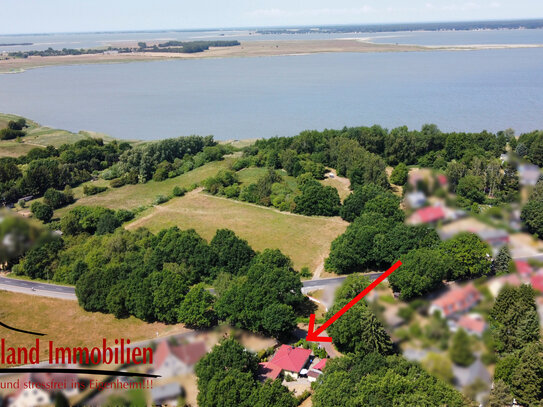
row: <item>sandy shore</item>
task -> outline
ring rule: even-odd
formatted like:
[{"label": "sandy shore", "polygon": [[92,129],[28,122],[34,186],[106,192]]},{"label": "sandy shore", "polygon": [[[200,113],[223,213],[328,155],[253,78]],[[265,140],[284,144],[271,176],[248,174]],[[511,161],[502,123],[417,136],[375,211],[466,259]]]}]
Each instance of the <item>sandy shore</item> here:
[{"label": "sandy shore", "polygon": [[56,65],[66,65],[100,63],[119,63],[173,59],[189,59],[239,57],[251,57],[301,55],[320,53],[345,52],[356,52],[360,53],[377,52],[458,51],[493,49],[530,48],[543,47],[543,44],[510,44],[431,46],[385,44],[379,44],[359,39],[337,39],[335,40],[284,40],[252,41],[242,42],[240,46],[211,48],[203,52],[190,54],[178,53],[154,53],[136,52],[128,54],[93,54],[74,56],[31,57],[24,59],[8,59],[0,60],[0,73],[18,73],[28,69]]}]

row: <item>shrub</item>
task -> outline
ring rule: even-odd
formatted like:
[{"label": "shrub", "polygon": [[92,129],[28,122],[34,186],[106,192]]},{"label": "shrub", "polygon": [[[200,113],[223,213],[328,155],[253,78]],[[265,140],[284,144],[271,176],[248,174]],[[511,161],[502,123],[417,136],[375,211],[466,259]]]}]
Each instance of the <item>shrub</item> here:
[{"label": "shrub", "polygon": [[126,182],[125,181],[123,178],[117,178],[110,181],[110,186],[114,188],[118,188],[124,186]]},{"label": "shrub", "polygon": [[104,187],[97,186],[93,185],[85,185],[83,189],[84,194],[88,196],[91,195],[93,195],[106,191],[108,188],[104,186]]},{"label": "shrub", "polygon": [[163,195],[157,195],[154,202],[157,205],[159,205],[168,201],[169,199],[169,198]]},{"label": "shrub", "polygon": [[182,187],[176,186],[175,186],[172,193],[173,193],[174,196],[179,197],[184,196],[186,192],[186,189]]}]

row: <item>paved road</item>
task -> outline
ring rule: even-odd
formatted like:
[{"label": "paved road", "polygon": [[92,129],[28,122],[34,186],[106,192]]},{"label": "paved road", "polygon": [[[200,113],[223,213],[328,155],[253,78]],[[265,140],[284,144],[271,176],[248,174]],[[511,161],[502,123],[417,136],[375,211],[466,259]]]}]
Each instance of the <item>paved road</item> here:
[{"label": "paved road", "polygon": [[[308,280],[303,282],[303,287],[305,288],[314,287],[318,287],[332,285],[339,285],[344,281],[347,276],[340,276],[342,277],[322,278],[324,279]],[[374,273],[370,273],[364,275],[368,277],[372,281],[376,279],[384,273],[381,272]]]},{"label": "paved road", "polygon": [[[74,287],[70,287],[24,280],[15,279],[4,277],[0,277],[0,290],[4,290],[9,291],[32,295],[64,299],[77,300]],[[303,282],[303,288],[307,288],[324,287],[332,285],[339,285],[345,280],[346,276],[336,277],[313,280],[308,280]],[[383,273],[371,273],[366,275],[373,281]]]},{"label": "paved road", "polygon": [[[73,300],[77,300],[74,287],[69,287],[25,280],[11,279],[13,278],[0,277],[0,290],[4,290],[9,291],[32,295]],[[33,287],[35,291],[32,290]]]}]

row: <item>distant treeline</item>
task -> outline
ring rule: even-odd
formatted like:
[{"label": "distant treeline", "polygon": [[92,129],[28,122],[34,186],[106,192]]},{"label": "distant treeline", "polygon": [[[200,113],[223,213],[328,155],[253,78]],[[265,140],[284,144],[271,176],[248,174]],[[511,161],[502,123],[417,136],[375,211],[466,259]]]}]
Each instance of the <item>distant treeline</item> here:
[{"label": "distant treeline", "polygon": [[28,46],[33,45],[33,43],[0,43],[0,46]]},{"label": "distant treeline", "polygon": [[184,53],[191,53],[202,52],[209,49],[209,47],[224,47],[240,45],[239,41],[192,41],[188,42],[174,41],[170,41],[156,45],[149,46],[144,42],[139,42],[137,47],[124,47],[122,48],[110,47],[105,50],[96,48],[84,49],[72,49],[64,48],[60,50],[56,50],[50,47],[45,50],[38,50],[10,52],[8,55],[14,58],[26,58],[30,56],[40,56],[44,57],[51,56],[81,55],[88,54],[100,54],[106,51],[112,51],[120,53],[143,52],[161,52]]},{"label": "distant treeline", "polygon": [[368,32],[387,32],[410,31],[434,31],[457,30],[465,31],[470,30],[495,29],[532,29],[543,28],[543,19],[535,20],[488,21],[458,22],[413,23],[387,24],[329,26],[276,28],[258,30],[257,33],[262,34],[297,34],[320,33],[345,33]]}]

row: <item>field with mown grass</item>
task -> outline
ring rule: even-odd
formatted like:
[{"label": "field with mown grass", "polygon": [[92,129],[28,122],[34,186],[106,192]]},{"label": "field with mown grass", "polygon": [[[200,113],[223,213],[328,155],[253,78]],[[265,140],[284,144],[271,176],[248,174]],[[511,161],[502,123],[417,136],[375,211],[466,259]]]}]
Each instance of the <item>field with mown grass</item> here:
[{"label": "field with mown grass", "polygon": [[107,191],[95,195],[87,196],[83,195],[83,187],[90,184],[101,186],[109,186],[109,181],[103,180],[87,182],[73,189],[76,202],[55,212],[55,216],[61,216],[72,208],[79,205],[94,206],[100,206],[113,209],[127,209],[132,210],[142,206],[147,206],[153,204],[158,195],[162,195],[167,196],[171,194],[175,186],[184,187],[188,187],[195,183],[199,183],[205,179],[215,175],[220,169],[227,169],[236,158],[228,156],[223,160],[209,163],[179,176],[162,181],[156,182],[151,180],[144,184],[125,185],[119,188],[113,188],[109,187]]},{"label": "field with mown grass", "polygon": [[256,250],[262,251],[267,248],[278,248],[292,259],[297,270],[306,265],[313,272],[328,254],[331,241],[344,232],[348,223],[337,217],[311,217],[284,212],[274,209],[207,194],[198,189],[180,198],[175,198],[168,202],[149,209],[141,213],[137,219],[126,225],[126,229],[135,229],[139,227],[145,227],[155,232],[168,227],[177,226],[181,229],[193,228],[203,237],[209,241],[214,235],[217,229],[226,228],[233,230],[237,235],[246,240]]},{"label": "field with mown grass", "polygon": [[[27,295],[4,291],[0,291],[0,321],[13,327],[46,334],[44,341],[53,341],[57,347],[73,346],[101,346],[104,337],[110,343],[116,339],[127,338],[134,342],[156,337],[157,331],[162,336],[188,331],[182,324],[168,325],[160,323],[146,323],[134,317],[123,319],[117,319],[112,315],[107,314],[86,312],[74,301]],[[36,337],[27,334],[19,333],[0,327],[1,336],[10,346],[27,347],[35,345]],[[42,358],[48,358],[47,348],[40,349]]]}]

